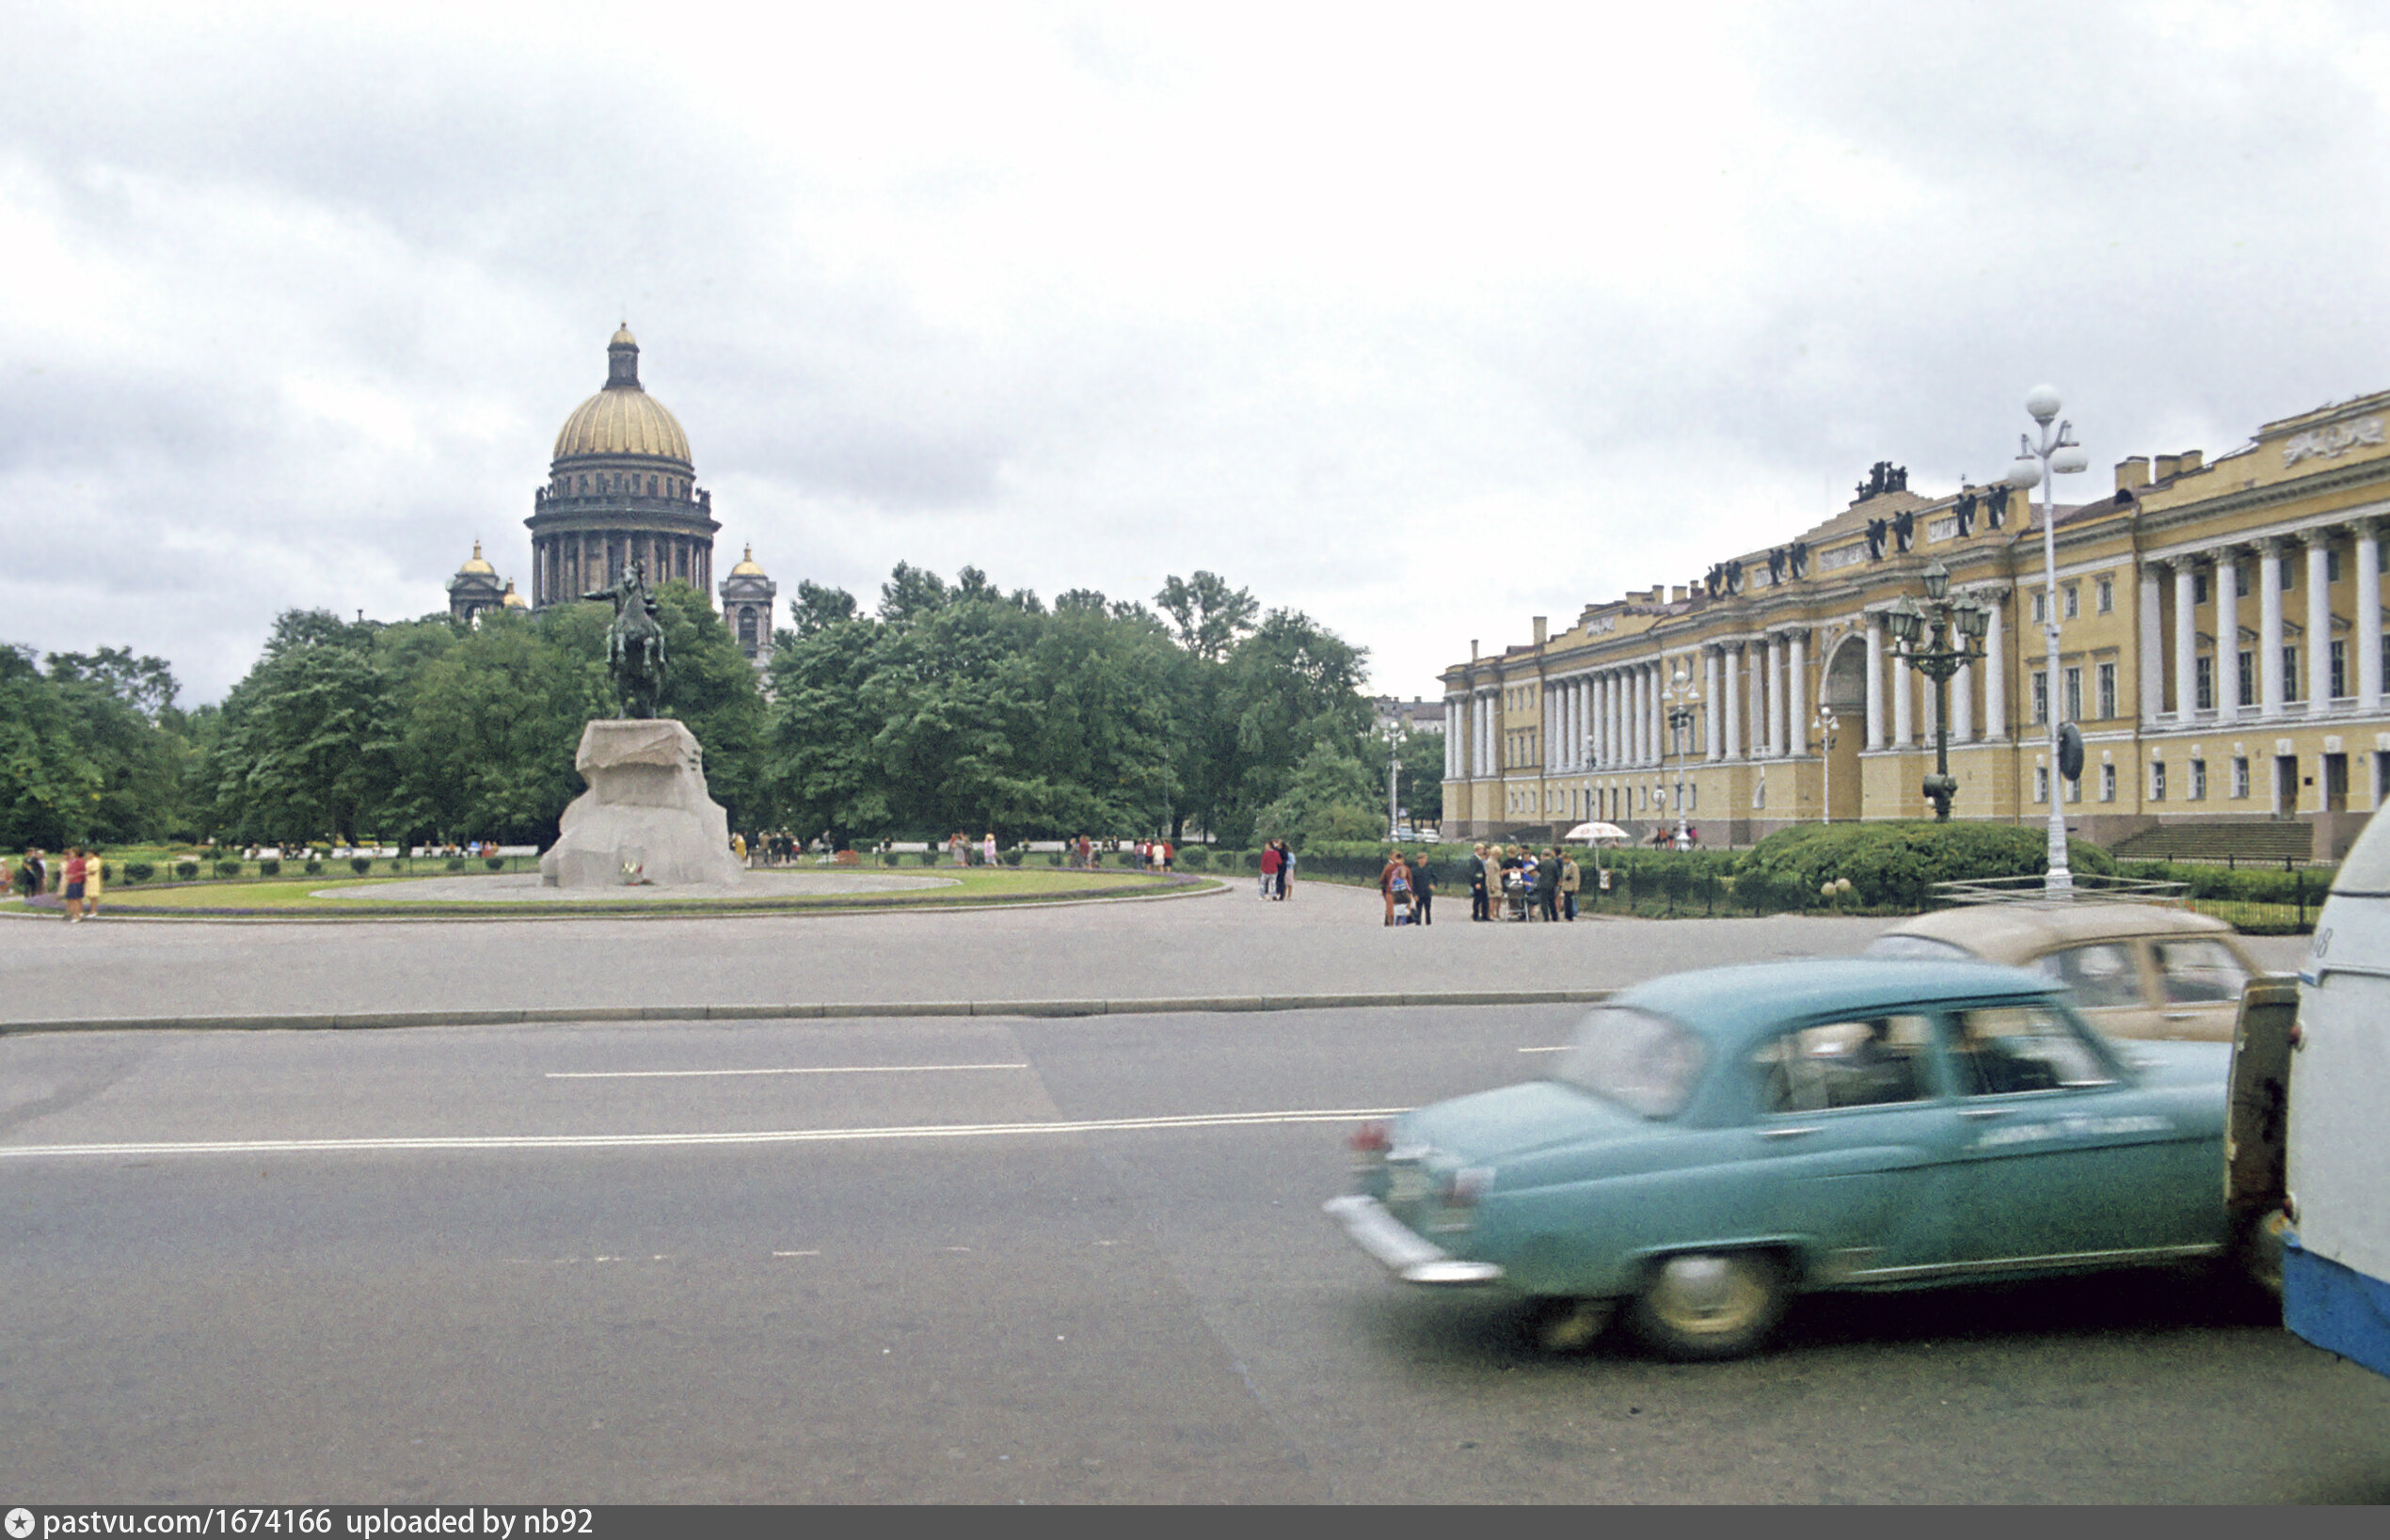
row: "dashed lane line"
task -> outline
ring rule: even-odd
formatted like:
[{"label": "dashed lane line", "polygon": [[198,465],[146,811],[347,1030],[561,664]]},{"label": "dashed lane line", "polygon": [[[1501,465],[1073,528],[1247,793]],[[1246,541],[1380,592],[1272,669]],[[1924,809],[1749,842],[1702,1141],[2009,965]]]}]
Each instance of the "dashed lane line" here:
[{"label": "dashed lane line", "polygon": [[400,1137],[103,1143],[0,1146],[0,1160],[91,1157],[242,1155],[358,1152],[422,1153],[559,1150],[743,1147],[824,1143],[974,1138],[1292,1125],[1396,1116],[1409,1108],[1378,1107],[1198,1114],[1121,1119],[677,1134],[467,1135]]}]

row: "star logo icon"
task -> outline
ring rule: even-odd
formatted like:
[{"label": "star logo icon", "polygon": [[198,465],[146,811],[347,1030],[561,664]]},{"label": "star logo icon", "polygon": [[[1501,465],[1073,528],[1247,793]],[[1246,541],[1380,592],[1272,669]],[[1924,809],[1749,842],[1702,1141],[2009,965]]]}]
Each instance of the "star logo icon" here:
[{"label": "star logo icon", "polygon": [[35,1516],[27,1509],[20,1506],[12,1508],[6,1514],[5,1528],[9,1540],[25,1540],[35,1530]]}]

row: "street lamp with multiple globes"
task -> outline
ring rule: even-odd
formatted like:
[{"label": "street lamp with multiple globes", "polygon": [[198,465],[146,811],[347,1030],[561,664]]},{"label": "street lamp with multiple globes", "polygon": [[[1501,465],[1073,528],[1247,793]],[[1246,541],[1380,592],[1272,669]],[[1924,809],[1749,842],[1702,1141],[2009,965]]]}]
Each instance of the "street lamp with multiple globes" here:
[{"label": "street lamp with multiple globes", "polygon": [[1950,573],[1937,559],[1922,572],[1928,601],[1922,608],[1904,595],[1891,607],[1887,622],[1901,655],[1936,683],[1936,771],[1923,782],[1924,795],[1936,804],[1937,821],[1949,821],[1957,783],[1949,773],[1949,681],[1960,668],[1985,656],[1979,643],[1987,632],[1990,611],[1979,602],[1948,598]]},{"label": "street lamp with multiple globes", "polygon": [[1823,793],[1824,797],[1823,822],[1831,824],[1831,772],[1832,754],[1836,744],[1836,735],[1839,724],[1839,716],[1830,706],[1821,704],[1813,717],[1812,727],[1818,733],[1822,748],[1821,760],[1824,778]]},{"label": "street lamp with multiple globes", "polygon": [[1402,724],[1398,720],[1385,722],[1379,729],[1388,748],[1387,795],[1388,842],[1395,842],[1399,836],[1398,832],[1401,826],[1397,794],[1397,779],[1400,768],[1398,751],[1403,732]]},{"label": "street lamp with multiple globes", "polygon": [[2084,471],[2089,457],[2074,438],[2070,422],[2057,418],[2063,402],[2052,386],[2034,387],[2024,402],[2027,411],[2042,428],[2038,445],[2032,435],[2020,435],[2020,451],[2005,479],[2008,485],[2025,492],[2041,485],[2046,585],[2044,626],[2047,644],[2045,696],[2049,725],[2047,865],[2045,891],[2052,896],[2071,896],[2073,889],[2060,786],[2063,693],[2059,690],[2061,655],[2059,608],[2055,563],[2052,476]]},{"label": "street lamp with multiple globes", "polygon": [[1699,688],[1690,678],[1685,669],[1681,665],[1674,672],[1671,681],[1661,692],[1673,739],[1677,763],[1675,800],[1677,818],[1676,849],[1686,849],[1690,846],[1685,803],[1685,759],[1684,736],[1696,719],[1696,708],[1700,701]]}]

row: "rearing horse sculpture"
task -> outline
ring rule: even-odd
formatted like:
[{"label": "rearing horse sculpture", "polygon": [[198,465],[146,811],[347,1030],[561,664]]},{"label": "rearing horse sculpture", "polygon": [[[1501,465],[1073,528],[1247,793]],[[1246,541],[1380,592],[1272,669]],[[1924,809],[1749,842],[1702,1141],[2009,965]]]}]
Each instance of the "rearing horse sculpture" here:
[{"label": "rearing horse sculpture", "polygon": [[609,630],[608,663],[623,718],[650,720],[657,715],[665,676],[664,639],[657,618],[656,602],[644,579],[644,564],[633,560],[625,564],[621,577],[613,586],[582,595],[584,600],[612,600],[615,616]]}]

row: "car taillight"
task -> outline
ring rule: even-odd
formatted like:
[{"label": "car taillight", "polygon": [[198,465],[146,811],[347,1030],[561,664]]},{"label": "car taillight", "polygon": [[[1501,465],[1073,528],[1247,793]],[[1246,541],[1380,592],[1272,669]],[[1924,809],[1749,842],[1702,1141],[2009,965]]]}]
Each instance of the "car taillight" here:
[{"label": "car taillight", "polygon": [[1383,1121],[1374,1119],[1362,1123],[1348,1136],[1347,1143],[1349,1150],[1358,1156],[1384,1156],[1392,1148],[1391,1131]]}]

